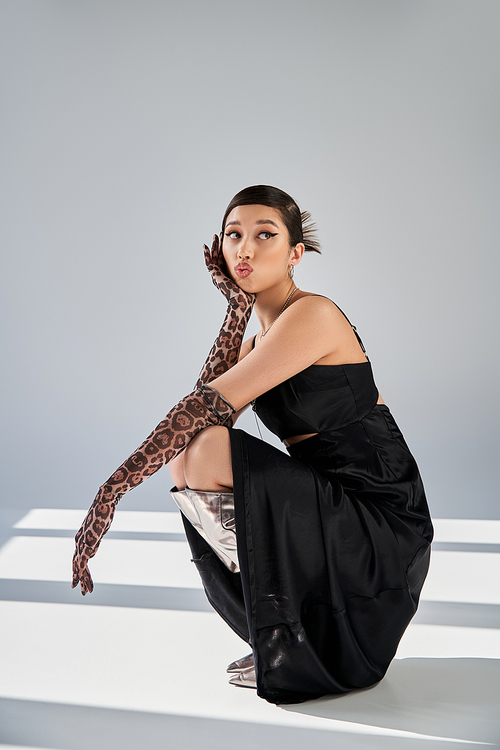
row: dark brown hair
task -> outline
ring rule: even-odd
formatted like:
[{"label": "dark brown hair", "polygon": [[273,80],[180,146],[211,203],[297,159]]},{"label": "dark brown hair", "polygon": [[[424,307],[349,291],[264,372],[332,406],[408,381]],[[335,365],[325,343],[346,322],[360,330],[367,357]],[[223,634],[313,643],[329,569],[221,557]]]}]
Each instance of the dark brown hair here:
[{"label": "dark brown hair", "polygon": [[222,236],[224,236],[226,221],[232,210],[238,206],[245,205],[263,205],[278,210],[289,233],[290,245],[292,248],[299,243],[304,243],[306,251],[321,253],[320,244],[315,233],[315,224],[310,221],[311,217],[308,211],[301,212],[296,202],[285,192],[275,187],[266,185],[255,185],[243,189],[234,196],[227,207],[222,222]]}]

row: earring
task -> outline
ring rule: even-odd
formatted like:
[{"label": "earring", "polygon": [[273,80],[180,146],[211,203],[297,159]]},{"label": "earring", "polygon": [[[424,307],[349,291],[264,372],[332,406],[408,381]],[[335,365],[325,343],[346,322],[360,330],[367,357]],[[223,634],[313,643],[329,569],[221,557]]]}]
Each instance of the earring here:
[{"label": "earring", "polygon": [[294,266],[292,263],[289,267],[289,275],[290,279],[293,279],[294,275]]}]

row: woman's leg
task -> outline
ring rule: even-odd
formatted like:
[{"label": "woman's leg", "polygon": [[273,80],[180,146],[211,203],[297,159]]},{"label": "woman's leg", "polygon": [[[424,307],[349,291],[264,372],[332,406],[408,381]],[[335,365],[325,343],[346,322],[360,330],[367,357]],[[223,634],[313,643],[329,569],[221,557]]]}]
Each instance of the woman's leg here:
[{"label": "woman's leg", "polygon": [[[189,487],[192,491],[191,498],[195,504],[197,500],[208,498],[209,493],[233,493],[233,479],[229,430],[224,427],[213,426],[207,428],[196,435],[184,451],[176,460],[177,464],[174,468],[170,465],[172,478],[179,490]],[[239,572],[239,567],[234,530],[230,533],[227,526],[208,538],[206,531],[201,530],[201,534],[228,568],[233,572]],[[256,688],[256,682],[253,658],[253,652],[239,660],[230,664],[227,669],[234,674],[229,681],[236,686]],[[232,510],[234,524],[234,504]],[[182,457],[182,464],[178,463]],[[245,637],[239,632],[240,637]]]},{"label": "woman's leg", "polygon": [[202,489],[209,491],[231,492],[233,487],[230,441],[228,432],[225,427],[211,426],[200,432],[188,445],[185,450],[169,463],[170,474],[175,485],[179,490],[183,490],[187,486],[196,489]]},{"label": "woman's leg", "polygon": [[218,426],[211,426],[199,432],[188,445],[183,453],[184,459],[183,468],[184,486],[208,492],[216,492],[231,493],[233,488],[233,479],[229,433],[227,428]]},{"label": "woman's leg", "polygon": [[178,482],[171,494],[178,507],[191,524],[212,548],[232,573],[239,571],[236,542],[234,506],[234,500],[232,492],[232,475],[230,441],[227,428],[212,428],[199,433],[200,439],[193,439],[184,452],[183,476],[176,477],[185,480],[185,487],[180,490]]}]

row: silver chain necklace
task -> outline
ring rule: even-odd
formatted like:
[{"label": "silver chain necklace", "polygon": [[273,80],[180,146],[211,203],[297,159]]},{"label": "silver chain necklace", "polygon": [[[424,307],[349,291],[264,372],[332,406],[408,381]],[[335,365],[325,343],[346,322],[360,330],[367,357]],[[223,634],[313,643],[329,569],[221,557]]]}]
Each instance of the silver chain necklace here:
[{"label": "silver chain necklace", "polygon": [[296,291],[298,291],[298,287],[295,287],[287,298],[283,306],[278,314],[267,329],[263,332],[261,332],[260,336],[259,341],[267,334],[277,320],[286,309],[289,303]]}]

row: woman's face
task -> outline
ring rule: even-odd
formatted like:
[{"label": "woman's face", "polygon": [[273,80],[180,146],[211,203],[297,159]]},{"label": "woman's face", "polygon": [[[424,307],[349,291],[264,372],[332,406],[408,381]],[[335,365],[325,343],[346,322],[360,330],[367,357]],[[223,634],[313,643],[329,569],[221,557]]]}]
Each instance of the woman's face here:
[{"label": "woman's face", "polygon": [[296,264],[302,255],[300,244],[295,248],[290,248],[288,231],[278,210],[261,205],[245,205],[234,208],[227,218],[223,240],[223,253],[231,278],[244,290],[250,293],[256,293],[288,281],[290,263]]}]

